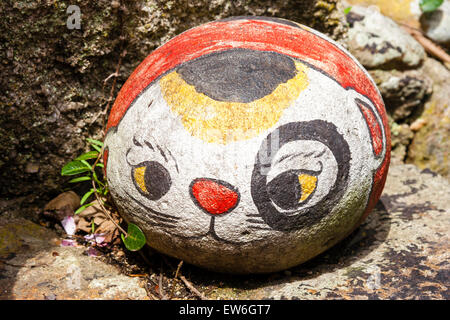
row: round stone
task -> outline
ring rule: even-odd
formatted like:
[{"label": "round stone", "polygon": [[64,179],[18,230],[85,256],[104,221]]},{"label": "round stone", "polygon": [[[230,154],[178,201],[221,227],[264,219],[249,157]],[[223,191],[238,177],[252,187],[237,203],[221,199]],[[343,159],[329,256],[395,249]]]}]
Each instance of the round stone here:
[{"label": "round stone", "polygon": [[373,81],[358,61],[336,43],[317,31],[287,20],[261,17],[236,17],[205,24],[182,33],[154,51],[140,64],[121,89],[109,115],[104,153],[105,171],[112,196],[123,217],[141,227],[150,246],[161,252],[201,267],[220,272],[243,273],[261,273],[279,271],[305,262],[342,240],[358,226],[374,207],[384,186],[390,158],[390,135],[383,101]]}]

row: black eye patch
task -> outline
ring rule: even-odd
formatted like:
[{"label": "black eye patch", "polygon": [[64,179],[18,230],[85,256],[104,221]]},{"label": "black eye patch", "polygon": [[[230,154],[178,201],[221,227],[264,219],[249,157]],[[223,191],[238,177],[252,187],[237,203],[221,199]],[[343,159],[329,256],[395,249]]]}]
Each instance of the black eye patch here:
[{"label": "black eye patch", "polygon": [[168,171],[164,166],[159,163],[155,161],[146,161],[132,167],[131,175],[135,186],[140,193],[149,199],[154,201],[159,199],[166,194],[169,190],[171,186],[171,179],[170,175]]},{"label": "black eye patch", "polygon": [[297,72],[294,62],[290,57],[272,52],[257,51],[246,49],[234,49],[226,51],[213,53],[188,62],[177,68],[177,71],[183,79],[189,84],[194,86],[197,92],[202,93],[215,100],[246,103],[259,99],[271,93],[280,84],[286,82],[295,76]]},{"label": "black eye patch", "polygon": [[[329,214],[346,190],[348,181],[350,161],[350,151],[349,146],[334,124],[321,120],[314,120],[305,122],[294,122],[283,125],[267,136],[263,142],[256,158],[251,181],[251,195],[262,219],[273,229],[283,231],[296,230],[313,225]],[[337,164],[337,173],[335,183],[329,186],[328,194],[312,206],[304,208],[302,206],[309,199],[305,198],[302,202],[302,195],[307,189],[311,196],[318,182],[314,179],[321,172],[306,172],[310,175],[303,180],[307,186],[301,186],[301,172],[291,170],[281,174],[268,183],[266,175],[269,171],[277,152],[284,144],[300,140],[317,141],[323,144],[332,152]],[[277,137],[279,146],[277,150],[272,150],[268,146],[274,137]],[[288,215],[284,212],[280,212],[274,205],[274,203],[282,209],[289,210],[295,210],[295,214]],[[326,170],[327,163],[323,163],[323,169]],[[299,178],[300,186],[296,183]]]}]

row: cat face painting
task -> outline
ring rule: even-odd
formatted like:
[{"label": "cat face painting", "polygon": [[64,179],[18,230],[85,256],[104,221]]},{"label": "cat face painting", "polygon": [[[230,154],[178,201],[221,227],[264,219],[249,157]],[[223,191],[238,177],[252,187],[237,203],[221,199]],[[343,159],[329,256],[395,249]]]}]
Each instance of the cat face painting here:
[{"label": "cat face painting", "polygon": [[111,111],[108,122],[104,154],[105,170],[112,196],[125,219],[138,225],[146,233],[148,244],[161,252],[211,270],[236,273],[261,273],[281,270],[302,263],[336,244],[358,226],[373,208],[383,189],[390,158],[390,135],[383,101],[370,76],[352,56],[327,37],[309,28],[286,20],[257,17],[235,17],[202,25],[184,32],[150,54],[134,72],[122,88]]}]

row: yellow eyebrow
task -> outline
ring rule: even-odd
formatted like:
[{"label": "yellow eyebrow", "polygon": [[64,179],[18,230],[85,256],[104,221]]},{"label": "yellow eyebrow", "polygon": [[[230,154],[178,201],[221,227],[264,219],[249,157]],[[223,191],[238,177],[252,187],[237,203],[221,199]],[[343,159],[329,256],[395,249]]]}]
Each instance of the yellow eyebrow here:
[{"label": "yellow eyebrow", "polygon": [[160,80],[161,91],[172,112],[179,116],[184,127],[191,135],[210,143],[226,144],[233,141],[239,141],[249,139],[257,136],[277,123],[282,114],[309,84],[306,72],[308,67],[296,60],[295,64],[297,72],[296,76],[284,83],[279,84],[271,94],[250,103],[218,101],[196,91],[195,87],[186,83],[176,71],[169,73]]}]

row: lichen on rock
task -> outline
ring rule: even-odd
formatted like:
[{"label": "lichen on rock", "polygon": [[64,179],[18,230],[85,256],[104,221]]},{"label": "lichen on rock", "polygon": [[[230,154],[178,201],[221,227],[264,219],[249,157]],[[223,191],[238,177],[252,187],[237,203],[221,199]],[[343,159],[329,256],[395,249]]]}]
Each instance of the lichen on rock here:
[{"label": "lichen on rock", "polygon": [[423,169],[428,168],[448,178],[450,177],[450,163],[449,159],[450,145],[450,108],[449,104],[450,98],[450,71],[437,61],[430,58],[425,61],[423,69],[424,74],[433,80],[433,93],[427,102],[425,103],[424,110],[419,119],[425,124],[418,128],[409,148],[406,162],[415,164]]},{"label": "lichen on rock", "polygon": [[373,69],[377,68],[384,69],[401,69],[418,67],[425,57],[425,49],[393,21],[372,8],[367,8],[360,6],[353,6],[347,16],[347,20],[350,26],[348,34],[349,42],[349,49],[366,68]]}]

